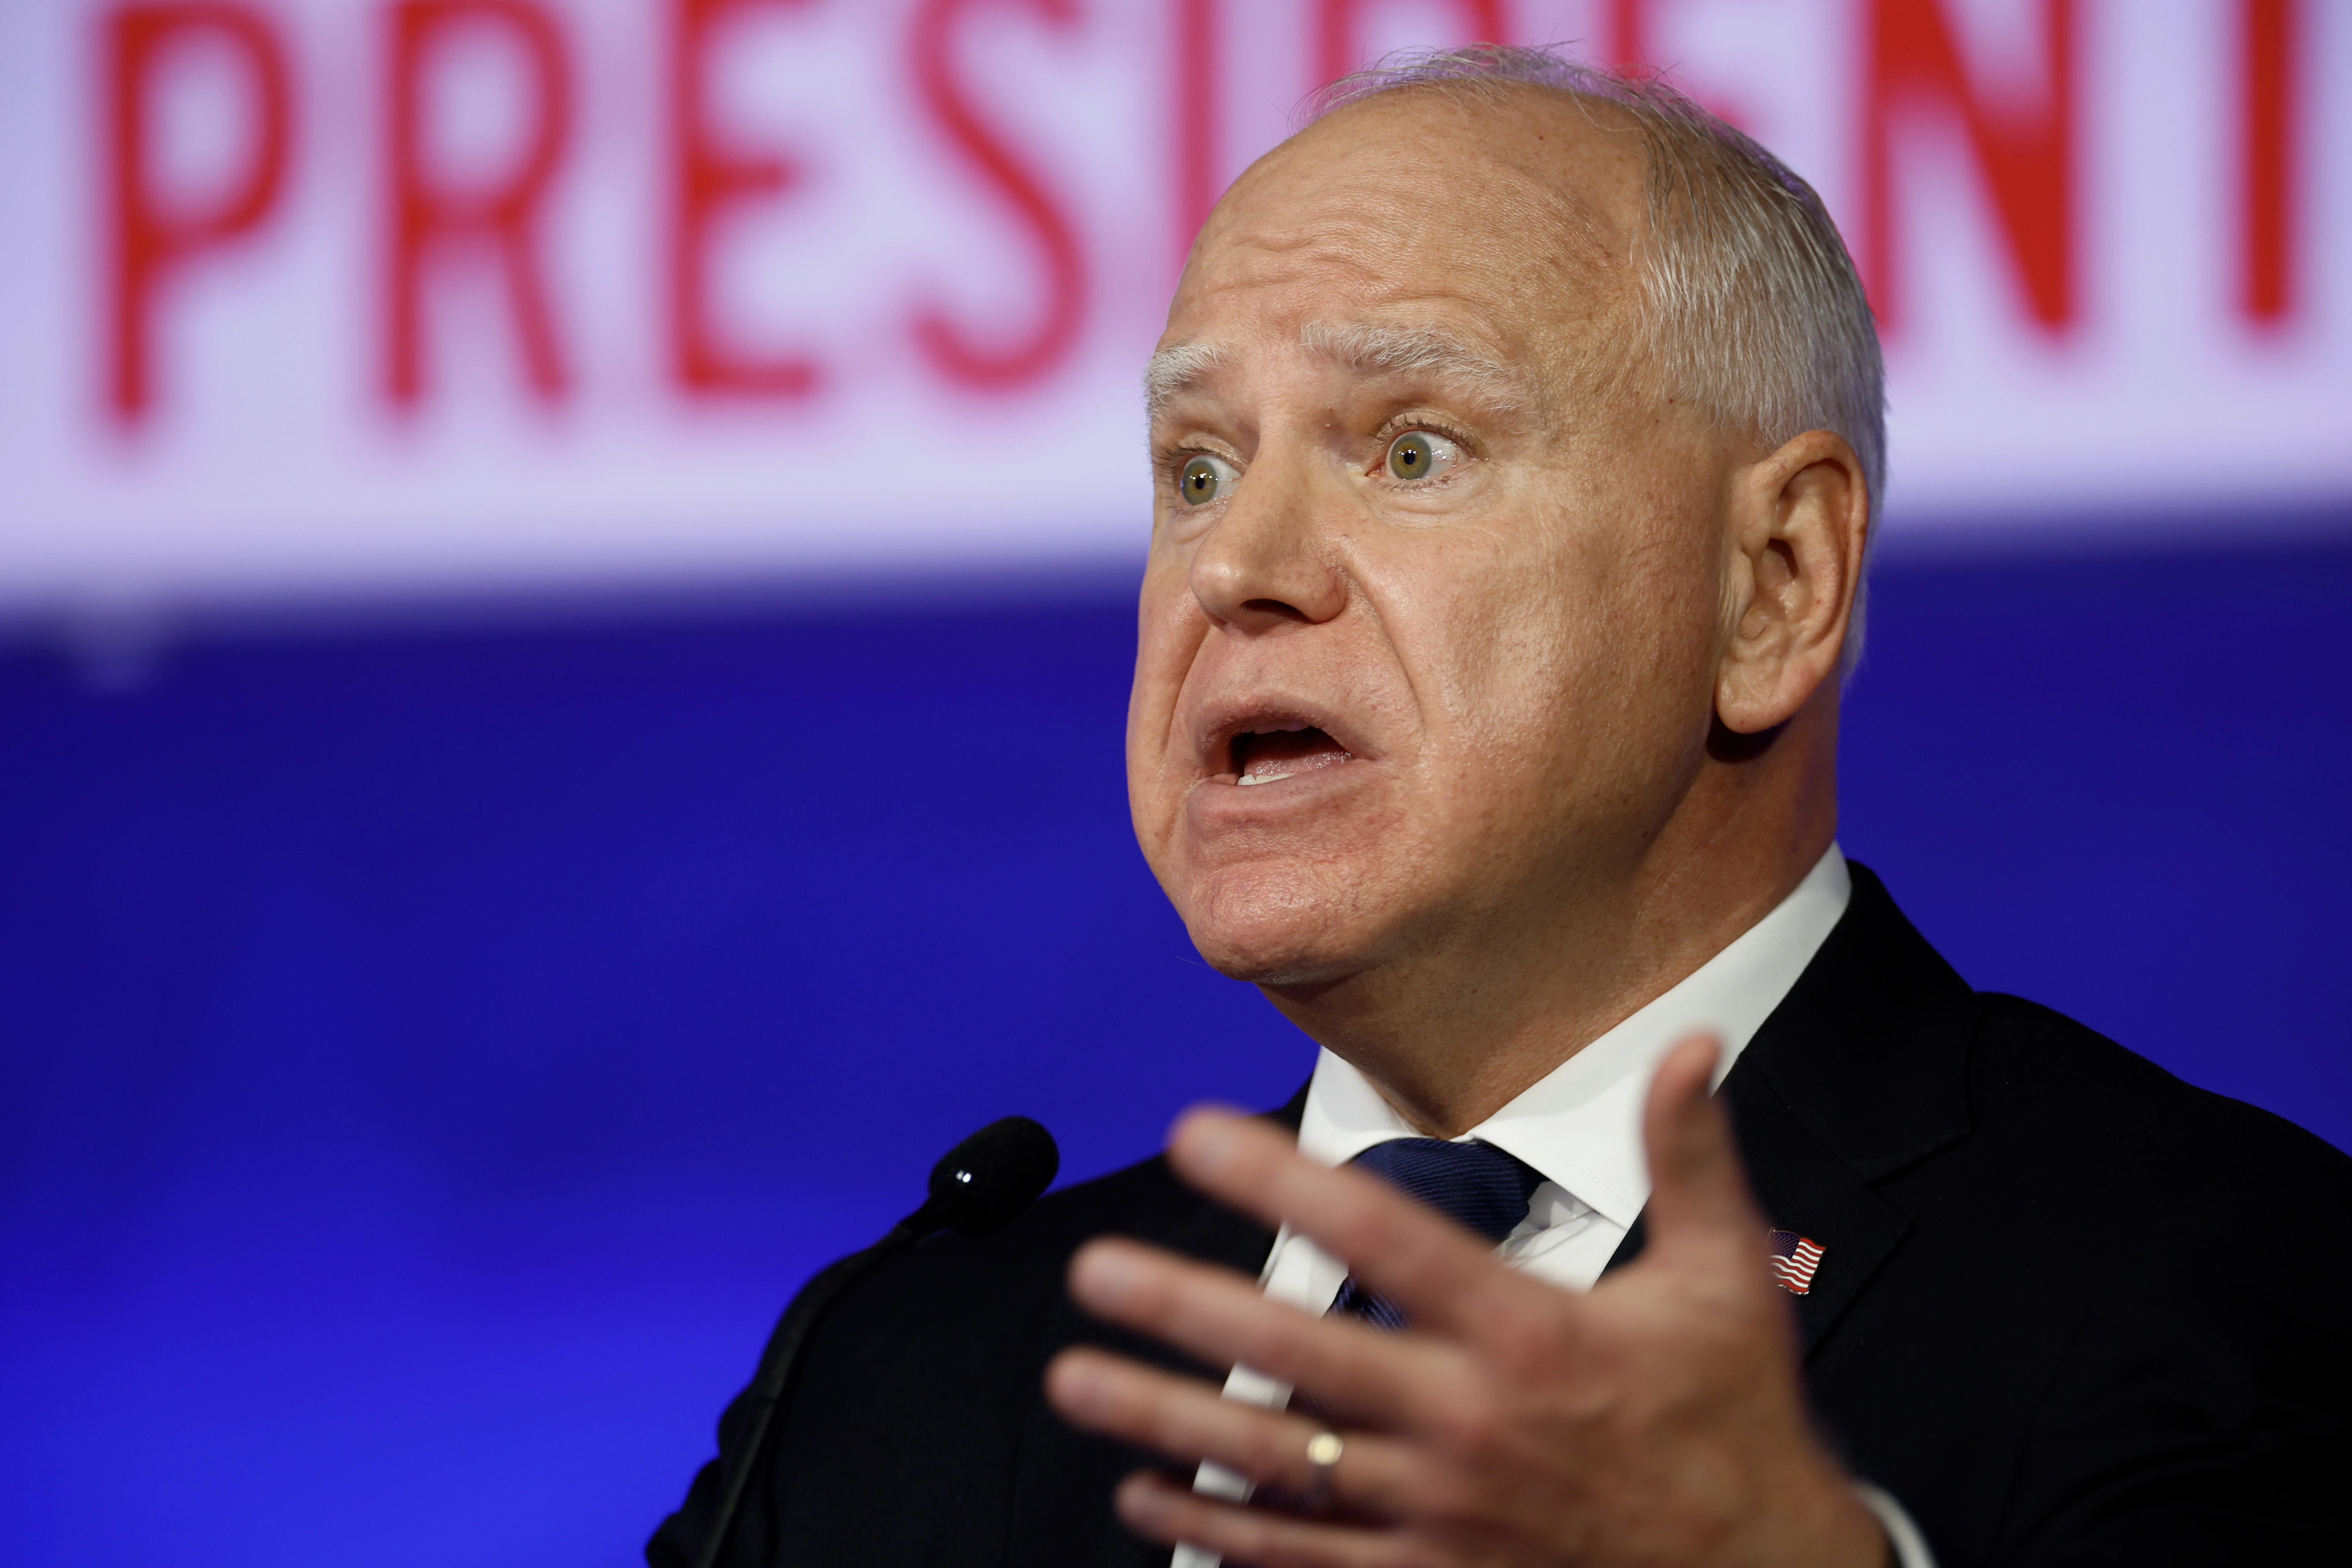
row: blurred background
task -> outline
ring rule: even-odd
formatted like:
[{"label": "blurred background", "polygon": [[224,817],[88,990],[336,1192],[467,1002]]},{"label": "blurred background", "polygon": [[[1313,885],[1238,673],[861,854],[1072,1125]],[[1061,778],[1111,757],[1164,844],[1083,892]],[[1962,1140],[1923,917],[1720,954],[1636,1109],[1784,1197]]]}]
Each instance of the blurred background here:
[{"label": "blurred background", "polygon": [[1147,507],[1136,377],[1196,220],[1316,85],[1394,47],[1504,37],[1661,66],[1820,186],[1868,276],[1891,356],[1895,471],[1868,655],[1849,702],[1843,840],[1973,982],[2058,1005],[2183,1075],[2352,1145],[2346,648],[2352,614],[2352,7],[2328,0],[11,0],[0,16],[0,1537],[12,1562],[100,1564],[624,1565],[709,1450],[712,1422],[797,1281],[911,1205],[935,1155],[980,1121],[1024,1110],[1060,1134],[1068,1180],[1139,1158],[1192,1099],[1274,1104],[1304,1078],[1307,1043],[1193,956],[1129,838],[1118,742]]}]

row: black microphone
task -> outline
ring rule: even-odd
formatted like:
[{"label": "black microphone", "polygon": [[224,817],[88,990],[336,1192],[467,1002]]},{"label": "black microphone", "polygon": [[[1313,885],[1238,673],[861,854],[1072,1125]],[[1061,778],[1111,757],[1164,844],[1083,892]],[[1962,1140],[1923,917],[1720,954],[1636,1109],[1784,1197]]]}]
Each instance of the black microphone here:
[{"label": "black microphone", "polygon": [[933,1166],[925,1202],[871,1247],[829,1264],[808,1282],[783,1312],[766,1346],[751,1386],[753,1422],[738,1462],[728,1477],[718,1513],[696,1568],[716,1568],[775,1415],[783,1405],[801,1350],[820,1317],[836,1297],[878,1265],[942,1229],[977,1237],[1001,1228],[1022,1214],[1051,1183],[1058,1170],[1058,1150],[1049,1131],[1032,1119],[1014,1115],[996,1121],[962,1140]]}]

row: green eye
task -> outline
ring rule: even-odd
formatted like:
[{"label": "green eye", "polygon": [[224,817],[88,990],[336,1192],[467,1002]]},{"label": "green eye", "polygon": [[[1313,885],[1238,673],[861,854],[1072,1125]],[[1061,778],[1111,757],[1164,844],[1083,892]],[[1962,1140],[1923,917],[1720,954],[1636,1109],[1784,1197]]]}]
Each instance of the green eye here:
[{"label": "green eye", "polygon": [[1199,506],[1227,498],[1239,476],[1234,466],[1223,459],[1206,453],[1196,453],[1189,458],[1179,471],[1178,490],[1187,506]]},{"label": "green eye", "polygon": [[1417,430],[1402,433],[1391,443],[1385,459],[1388,471],[1397,479],[1409,481],[1422,479],[1450,469],[1459,459],[1459,449],[1453,441],[1429,432]]}]

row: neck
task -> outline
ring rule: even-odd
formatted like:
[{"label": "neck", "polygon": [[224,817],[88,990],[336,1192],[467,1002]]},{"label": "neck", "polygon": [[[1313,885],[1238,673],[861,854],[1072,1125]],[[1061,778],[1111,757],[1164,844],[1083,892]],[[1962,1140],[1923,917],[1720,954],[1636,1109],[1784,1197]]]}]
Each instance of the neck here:
[{"label": "neck", "polygon": [[1428,1136],[1454,1137],[1478,1124],[1591,1042],[1685,978],[1761,920],[1796,888],[1834,840],[1834,721],[1808,724],[1806,713],[1764,742],[1721,736],[1667,826],[1618,874],[1595,886],[1559,878],[1574,894],[1506,901],[1408,944],[1406,950],[1336,981],[1265,987],[1273,1003],[1310,1037],[1361,1070],[1408,1122]]}]

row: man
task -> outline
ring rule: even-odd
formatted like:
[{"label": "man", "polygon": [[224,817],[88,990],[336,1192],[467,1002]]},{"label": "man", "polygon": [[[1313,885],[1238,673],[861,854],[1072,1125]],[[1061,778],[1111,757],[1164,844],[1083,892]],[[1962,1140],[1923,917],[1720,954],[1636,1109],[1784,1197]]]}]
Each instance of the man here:
[{"label": "man", "polygon": [[1128,740],[1131,804],[1142,847],[1208,961],[1255,984],[1324,1049],[1303,1097],[1265,1121],[1196,1111],[1160,1160],[1051,1195],[997,1237],[929,1242],[850,1291],[816,1332],[784,1418],[755,1455],[733,1410],[715,1463],[649,1550],[658,1568],[695,1560],[730,1470],[752,1467],[726,1563],[1118,1563],[1265,1564],[2343,1563],[2350,1560],[2352,1162],[2272,1117],[2192,1089],[2052,1013],[1969,989],[1833,843],[1839,684],[1853,647],[1883,447],[1875,335],[1843,251],[1812,193],[1746,140],[1662,89],[1593,76],[1540,52],[1477,49],[1372,76],[1235,184],[1200,236],[1148,378],[1158,498]]}]

